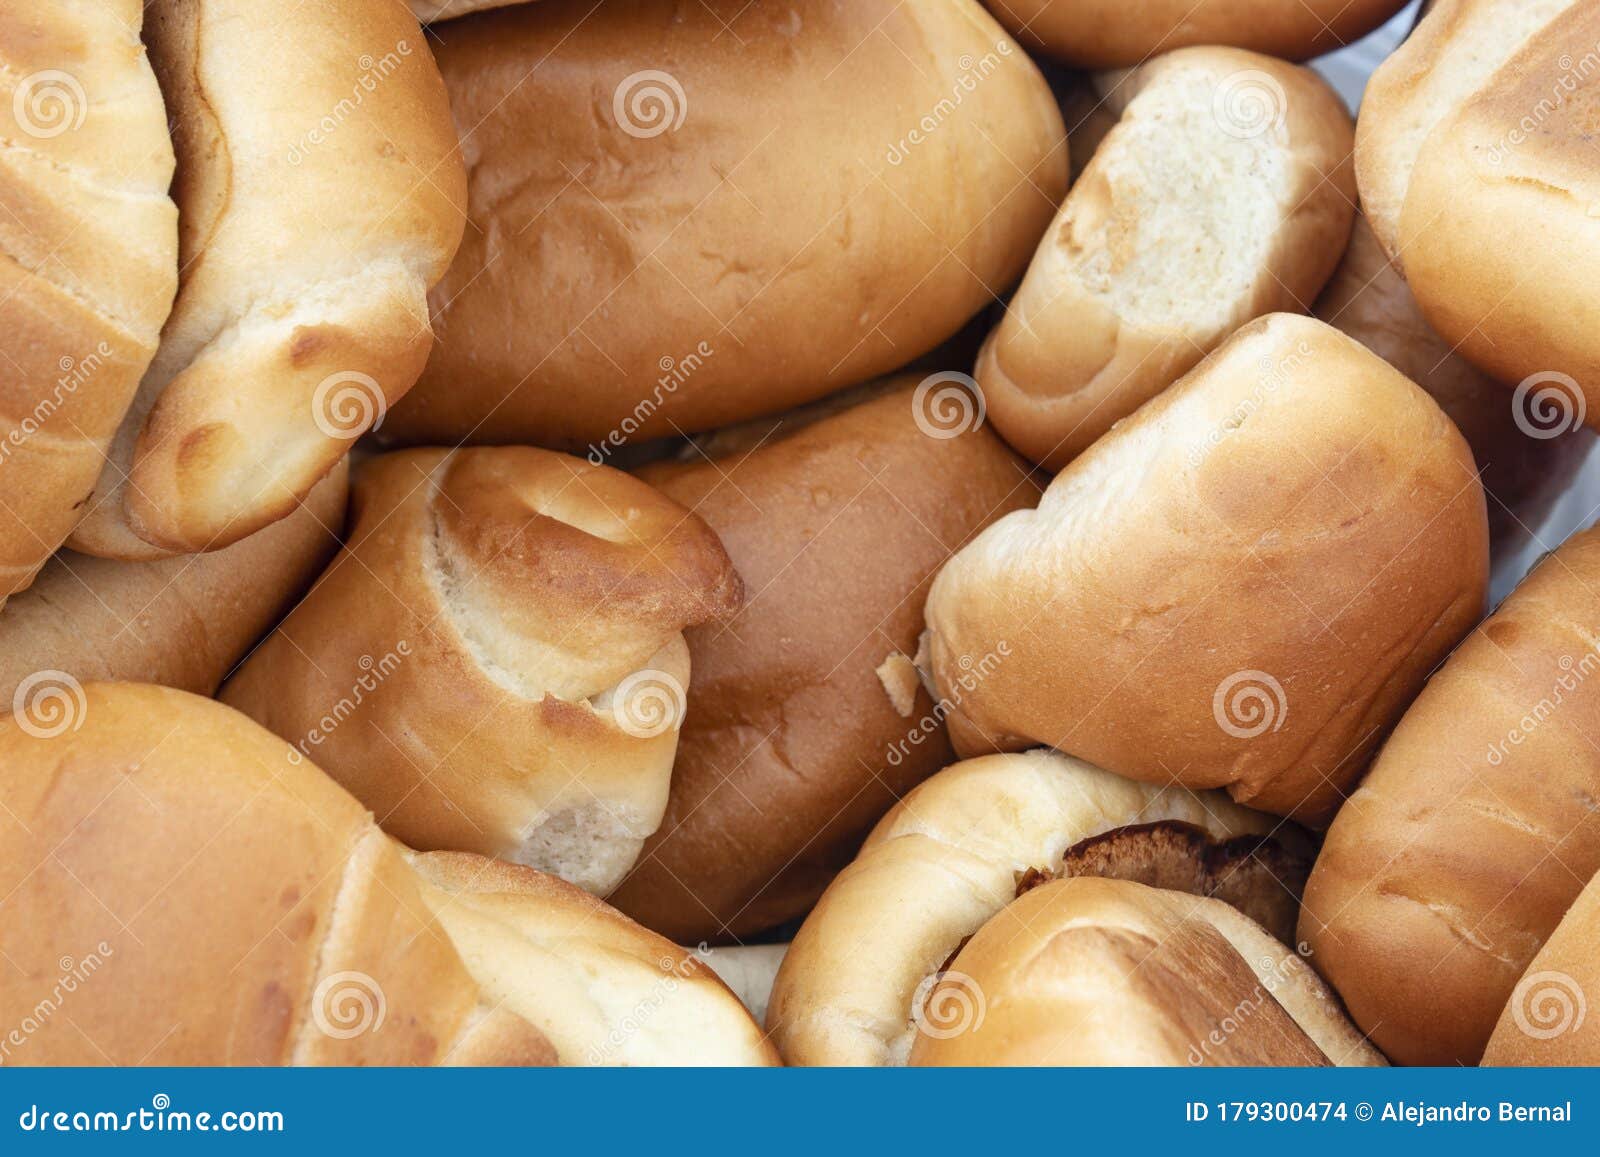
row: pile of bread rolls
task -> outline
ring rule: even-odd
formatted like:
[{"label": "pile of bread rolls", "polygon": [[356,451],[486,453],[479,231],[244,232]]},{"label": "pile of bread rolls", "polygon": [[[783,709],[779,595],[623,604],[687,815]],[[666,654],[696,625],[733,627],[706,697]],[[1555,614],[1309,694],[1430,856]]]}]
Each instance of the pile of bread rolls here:
[{"label": "pile of bread rolls", "polygon": [[[0,12],[0,1065],[1600,1065],[1600,778],[1600,529],[1553,538],[1549,511],[1578,488],[1600,413],[1600,153],[1600,0],[1433,0],[1351,111],[1307,61],[1414,16],[1403,0],[701,0],[312,0],[292,6],[243,0],[42,0]],[[1489,582],[1544,554],[1498,608]]]}]

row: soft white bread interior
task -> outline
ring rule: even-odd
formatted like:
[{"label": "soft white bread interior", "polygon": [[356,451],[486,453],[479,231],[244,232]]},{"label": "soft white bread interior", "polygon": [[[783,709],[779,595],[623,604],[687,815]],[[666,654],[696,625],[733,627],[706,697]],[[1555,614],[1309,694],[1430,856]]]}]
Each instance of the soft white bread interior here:
[{"label": "soft white bread interior", "polygon": [[1362,206],[1384,251],[1399,268],[1405,266],[1399,224],[1418,155],[1429,136],[1539,29],[1577,0],[1434,0],[1413,34],[1375,71],[1366,89],[1357,126],[1355,162]]},{"label": "soft white bread interior", "polygon": [[739,579],[715,534],[697,517],[632,476],[561,454],[523,447],[403,451],[370,460],[356,469],[348,544],[309,594],[228,681],[220,696],[318,760],[374,812],[390,834],[421,850],[473,851],[541,868],[603,895],[616,885],[662,817],[691,674],[683,628],[732,613],[743,598]]},{"label": "soft white bread interior", "polygon": [[6,1041],[6,1062],[33,1065],[281,1065],[548,1064],[556,1055],[539,1029],[485,996],[429,909],[399,850],[355,800],[283,742],[228,707],[186,693],[144,685],[62,683],[0,720],[0,875],[7,917],[0,921],[0,1008],[12,1025],[31,1015],[32,1032]]},{"label": "soft white bread interior", "polygon": [[1270,58],[1227,48],[1189,48],[1163,55],[1122,78],[1116,87],[1124,110],[1069,193],[1003,319],[985,343],[974,372],[996,429],[1027,458],[1058,470],[1118,421],[1180,377],[1240,325],[1267,312],[1308,310],[1343,254],[1355,209],[1351,120],[1337,97],[1314,72]]},{"label": "soft white bread interior", "polygon": [[1590,881],[1518,981],[1486,1047],[1481,1063],[1486,1066],[1593,1067],[1600,1064],[1600,1019],[1589,1006],[1589,998],[1600,990],[1600,876]]},{"label": "soft white bread interior", "polygon": [[[1469,447],[1434,400],[1359,343],[1318,321],[1281,313],[1246,326],[1189,375],[1102,438],[1053,480],[1037,510],[1010,514],[984,531],[941,570],[927,602],[931,672],[941,695],[951,700],[951,736],[961,754],[1049,745],[1132,778],[1197,788],[1225,787],[1242,803],[1324,826],[1428,675],[1483,614],[1489,566],[1484,500]],[[969,668],[999,655],[969,689]]]},{"label": "soft white bread interior", "polygon": [[1517,981],[1600,864],[1600,662],[1595,626],[1600,620],[1600,530],[1575,535],[1545,559],[1436,673],[1390,737],[1362,785],[1339,812],[1307,885],[1300,936],[1313,947],[1319,967],[1344,997],[1353,1017],[1398,1064],[1476,1064]]},{"label": "soft white bread interior", "polygon": [[837,877],[799,930],[779,971],[766,1022],[787,1063],[812,1065],[903,1065],[916,1033],[915,1003],[967,938],[1029,886],[1062,875],[1111,875],[1230,899],[1281,928],[1291,930],[1299,888],[1309,867],[1310,841],[1295,825],[1237,806],[1224,795],[1136,783],[1056,753],[1039,751],[976,759],[947,768],[913,791],[878,824],[853,863]]},{"label": "soft white bread interior", "polygon": [[175,163],[163,99],[139,36],[145,13],[139,0],[104,0],[98,3],[8,4],[0,7],[0,227],[0,601],[29,584],[37,570],[71,532],[102,469],[104,455],[154,352],[177,287],[178,213],[168,193]]},{"label": "soft white bread interior", "polygon": [[469,968],[491,999],[543,1031],[566,1065],[746,1066],[778,1064],[777,1053],[747,1009],[697,951],[680,948],[570,884],[525,867],[458,853],[412,854],[410,864],[427,883],[422,893]]},{"label": "soft white bread interior", "polygon": [[425,294],[451,261],[462,231],[465,183],[443,83],[415,19],[397,0],[351,0],[302,6],[292,19],[253,0],[154,0],[147,8],[146,41],[164,92],[176,149],[182,282],[157,355],[118,434],[72,545],[85,553],[132,560],[222,548],[286,514],[413,383],[433,345]]},{"label": "soft white bread interior", "polygon": [[930,987],[916,1012],[917,1030],[909,1057],[912,1065],[1073,1066],[1180,1066],[1383,1065],[1384,1060],[1349,1022],[1333,993],[1304,960],[1226,903],[1119,880],[1084,877],[1047,883],[1024,894],[984,924]]}]

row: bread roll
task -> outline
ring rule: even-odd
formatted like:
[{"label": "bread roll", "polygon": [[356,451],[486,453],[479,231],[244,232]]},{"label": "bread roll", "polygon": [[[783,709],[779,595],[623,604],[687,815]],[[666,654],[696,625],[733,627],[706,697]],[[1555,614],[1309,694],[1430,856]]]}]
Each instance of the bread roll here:
[{"label": "bread roll", "polygon": [[63,551],[49,563],[29,590],[13,598],[0,615],[0,708],[9,707],[19,688],[31,678],[52,672],[66,672],[79,681],[124,681],[160,684],[210,697],[230,670],[303,594],[337,549],[345,508],[348,468],[342,463],[310,492],[303,506],[287,518],[222,551],[147,562],[120,562]]},{"label": "bread roll", "polygon": [[1190,48],[1159,57],[1121,82],[1127,106],[1064,203],[1002,320],[987,340],[974,371],[996,429],[1028,459],[1058,470],[1134,409],[1170,385],[1244,322],[1272,311],[1307,309],[1337,264],[1349,235],[1356,192],[1350,161],[1353,128],[1340,100],[1315,73],[1268,57],[1226,48]]},{"label": "bread roll", "polygon": [[1484,499],[1465,440],[1426,393],[1351,339],[1308,317],[1275,315],[1246,326],[1188,376],[1104,437],[1053,480],[1037,510],[1002,518],[950,561],[936,580],[926,605],[933,679],[947,696],[972,662],[1010,648],[950,714],[951,737],[962,754],[1046,743],[1129,777],[1196,788],[1224,787],[1241,803],[1323,826],[1432,669],[1484,613],[1488,564]]},{"label": "bread roll", "polygon": [[1593,878],[1535,957],[1513,991],[1483,1054],[1484,1066],[1536,1066],[1589,1067],[1600,1065],[1600,1021],[1589,1006],[1589,998],[1600,993],[1600,953],[1600,887]]},{"label": "bread roll", "polygon": [[1593,338],[1600,325],[1600,308],[1584,275],[1600,257],[1594,223],[1600,216],[1600,169],[1594,154],[1596,76],[1600,76],[1600,5],[1576,4],[1538,31],[1422,144],[1402,211],[1399,231],[1407,277],[1429,322],[1468,359],[1505,382],[1520,383],[1513,400],[1518,425],[1542,430],[1551,417],[1544,403],[1555,401],[1557,429],[1600,424],[1600,358]]},{"label": "bread roll", "polygon": [[1117,880],[1080,878],[1050,882],[1021,896],[986,923],[956,955],[915,1009],[916,1032],[909,1059],[912,1065],[1057,1066],[1230,1066],[1383,1065],[1383,1061],[1345,1017],[1336,997],[1304,961],[1226,903]]},{"label": "bread roll", "polygon": [[1058,108],[1035,66],[973,0],[705,0],[634,0],[597,6],[587,0],[543,0],[437,26],[438,51],[472,176],[471,227],[456,262],[433,296],[440,342],[418,388],[384,427],[385,435],[412,441],[524,441],[575,449],[707,429],[784,410],[903,365],[941,342],[1018,278],[1066,187],[1067,155]]},{"label": "bread roll", "polygon": [[1343,996],[1355,1020],[1393,1060],[1411,1064],[1476,1063],[1522,972],[1600,865],[1600,668],[1593,625],[1600,617],[1600,533],[1592,530],[1574,537],[1543,561],[1433,678],[1391,736],[1363,784],[1340,812],[1308,884],[1300,934],[1314,947],[1320,969]]},{"label": "bread roll", "polygon": [[698,952],[686,950],[643,928],[588,894],[555,878],[523,867],[456,853],[413,855],[411,865],[430,885],[422,894],[492,1001],[542,1029],[567,1065],[776,1065],[778,1055],[749,1013]]},{"label": "bread roll", "polygon": [[0,138],[7,142],[0,165],[0,448],[0,600],[28,586],[37,571],[71,531],[102,467],[104,454],[154,352],[177,286],[177,212],[167,192],[175,165],[162,96],[139,39],[144,16],[141,0],[106,0],[100,3],[60,5],[7,4],[0,8]]},{"label": "bread roll", "polygon": [[1401,215],[1419,153],[1428,137],[1537,31],[1577,0],[1439,0],[1429,6],[1415,32],[1374,72],[1365,91],[1357,130],[1355,162],[1362,206],[1383,249],[1397,266],[1402,263]]},{"label": "bread roll", "polygon": [[0,1020],[23,1029],[4,1041],[6,1062],[31,1065],[538,1064],[555,1059],[549,1043],[535,1027],[485,997],[420,896],[398,848],[353,799],[281,741],[224,706],[178,691],[142,685],[61,683],[0,722],[0,889],[6,897],[6,919],[0,922]]},{"label": "bread roll", "polygon": [[942,722],[913,667],[928,584],[950,554],[996,517],[1036,502],[1039,492],[1027,469],[979,420],[971,395],[935,375],[926,387],[905,378],[872,397],[823,402],[816,413],[763,422],[706,443],[704,457],[646,468],[641,475],[705,520],[719,534],[750,594],[737,618],[688,631],[692,682],[665,819],[611,903],[680,943],[739,938],[804,915],[873,824],[900,796],[953,758]]},{"label": "bread roll", "polygon": [[1593,444],[1593,435],[1569,429],[1542,430],[1516,423],[1512,391],[1467,363],[1426,323],[1405,281],[1389,264],[1365,216],[1358,216],[1344,260],[1315,305],[1315,315],[1361,342],[1426,390],[1461,430],[1473,452],[1485,490],[1493,559],[1517,564],[1513,552],[1543,525],[1553,505],[1577,474]]},{"label": "bread roll", "polygon": [[1302,60],[1334,50],[1366,35],[1406,5],[1407,0],[1140,0],[985,0],[989,9],[1030,49],[1040,50],[1081,67],[1101,69],[1139,64],[1155,54],[1190,45],[1230,45],[1292,60]]},{"label": "bread roll", "polygon": [[232,677],[220,696],[315,758],[372,810],[389,832],[417,849],[473,851],[549,870],[600,895],[614,887],[662,817],[691,669],[682,629],[732,613],[741,602],[740,582],[716,537],[699,519],[629,475],[551,452],[507,447],[402,452],[373,459],[356,469],[348,544],[311,592]]},{"label": "bread roll", "polygon": [[72,546],[87,553],[127,560],[219,549],[284,516],[414,381],[432,343],[425,296],[453,256],[463,226],[464,178],[443,86],[414,17],[396,0],[347,0],[303,6],[292,18],[255,0],[152,0],[145,37],[166,98],[178,155],[177,183],[183,277],[156,359],[140,386]]},{"label": "bread roll", "polygon": [[1225,897],[1283,928],[1292,928],[1295,897],[1309,865],[1309,843],[1296,827],[1239,807],[1220,793],[1193,794],[1182,789],[1138,784],[1052,752],[980,758],[953,766],[918,787],[880,821],[856,858],[833,882],[797,933],[774,986],[766,1023],[786,1062],[809,1065],[903,1065],[916,1033],[915,1004],[967,938],[1025,889],[1059,875],[1105,874]]}]

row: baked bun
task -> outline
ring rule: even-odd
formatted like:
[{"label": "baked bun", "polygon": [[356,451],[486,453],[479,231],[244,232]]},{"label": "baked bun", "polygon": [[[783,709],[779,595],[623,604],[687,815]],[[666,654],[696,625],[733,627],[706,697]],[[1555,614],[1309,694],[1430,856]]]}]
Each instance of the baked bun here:
[{"label": "baked bun", "polygon": [[1557,426],[1600,425],[1600,355],[1595,344],[1600,312],[1583,271],[1600,261],[1594,226],[1600,214],[1600,169],[1594,154],[1595,102],[1587,87],[1600,59],[1600,4],[1577,4],[1545,25],[1425,140],[1417,159],[1401,215],[1400,236],[1407,278],[1429,322],[1468,359],[1503,381],[1520,384],[1513,401],[1521,425],[1550,420],[1546,403],[1556,401]]},{"label": "baked bun", "polygon": [[[1373,74],[1365,90],[1357,129],[1355,162],[1362,206],[1385,253],[1398,266],[1402,265],[1401,216],[1417,160],[1426,139],[1537,32],[1577,0],[1439,0],[1429,6],[1417,28]],[[1474,267],[1468,264],[1462,273],[1471,274]],[[1549,91],[1541,91],[1538,98],[1548,99]]]},{"label": "baked bun", "polygon": [[914,1012],[917,1029],[910,1054],[911,1065],[972,1066],[1257,1066],[1383,1065],[1383,1060],[1346,1018],[1336,997],[1304,961],[1226,903],[1111,879],[1079,878],[1048,883],[1023,895],[988,921],[957,954]]},{"label": "baked bun", "polygon": [[1600,992],[1600,885],[1592,878],[1518,981],[1486,1047],[1482,1063],[1486,1066],[1592,1067],[1600,1064],[1600,1023],[1588,1007],[1588,995]]},{"label": "baked bun", "polygon": [[0,171],[0,374],[0,600],[25,587],[74,526],[101,470],[104,455],[155,349],[177,287],[177,212],[167,193],[175,165],[162,96],[139,39],[144,13],[141,0],[106,0],[91,4],[10,3],[0,7],[0,138],[7,142]]},{"label": "baked bun", "polygon": [[122,562],[62,551],[49,562],[29,590],[13,598],[0,615],[0,709],[8,708],[24,684],[46,684],[65,675],[78,682],[123,681],[159,684],[210,697],[239,660],[300,598],[337,549],[345,510],[348,470],[342,461],[291,516],[220,552],[145,562]]},{"label": "baked bun", "polygon": [[1244,51],[1206,47],[1174,51],[1133,72],[1118,85],[1126,107],[1063,204],[1002,320],[982,348],[975,373],[996,429],[1027,458],[1057,471],[1134,409],[1170,385],[1242,324],[1265,313],[1307,310],[1339,261],[1349,235],[1355,198],[1351,121],[1338,97],[1310,70]]},{"label": "baked bun", "polygon": [[1350,338],[1308,317],[1275,315],[1246,326],[1184,379],[1119,425],[1053,480],[1037,510],[1002,518],[950,561],[937,578],[927,603],[932,677],[947,698],[972,663],[1006,645],[1010,653],[960,698],[948,721],[960,753],[1048,744],[1132,778],[1199,788],[1225,787],[1241,803],[1324,826],[1430,671],[1484,613],[1488,565],[1484,501],[1468,445],[1425,392]]},{"label": "baked bun", "polygon": [[1408,1064],[1475,1064],[1522,972],[1600,865],[1600,659],[1595,650],[1593,623],[1600,619],[1600,531],[1577,535],[1544,560],[1435,675],[1389,739],[1362,785],[1339,813],[1309,882],[1300,931],[1315,950],[1320,969],[1343,995],[1355,1020],[1392,1059]]},{"label": "baked bun", "polygon": [[414,381],[432,344],[425,294],[449,264],[463,228],[464,178],[443,86],[416,21],[396,0],[346,0],[302,6],[292,18],[255,0],[152,0],[145,35],[165,95],[176,147],[182,283],[155,360],[142,382],[72,545],[83,552],[128,560],[219,549],[284,516]]},{"label": "baked bun", "polygon": [[1358,216],[1344,260],[1317,302],[1314,314],[1362,343],[1427,391],[1461,430],[1473,452],[1485,491],[1493,559],[1517,565],[1513,552],[1542,526],[1556,501],[1578,473],[1594,442],[1591,433],[1569,429],[1545,430],[1516,422],[1512,391],[1466,362],[1428,325],[1405,282],[1389,264],[1365,216]]},{"label": "baked bun", "polygon": [[552,1062],[555,1053],[539,1030],[485,997],[425,904],[398,848],[352,798],[280,740],[222,705],[175,690],[125,683],[96,684],[31,702],[0,725],[0,888],[6,897],[6,919],[0,922],[0,1007],[13,1025],[28,1011],[34,1027],[22,1044],[6,1041],[6,1062],[33,1065],[527,1064]]},{"label": "baked bun", "polygon": [[541,0],[432,29],[472,177],[470,224],[459,258],[433,295],[440,342],[418,387],[383,430],[406,441],[527,441],[573,449],[709,429],[795,406],[901,366],[942,342],[1019,277],[1067,185],[1067,156],[1059,110],[1037,69],[974,0],[905,4],[897,0],[714,0],[686,5],[673,0]]},{"label": "baked bun", "polygon": [[1291,60],[1302,60],[1338,49],[1369,33],[1406,5],[1406,0],[1144,0],[985,0],[990,11],[1030,49],[1042,51],[1080,67],[1099,69],[1136,65],[1161,52],[1193,45],[1229,45]]},{"label": "baked bun", "polygon": [[525,867],[454,852],[411,856],[412,867],[431,885],[422,894],[492,1001],[540,1028],[568,1065],[776,1065],[778,1055],[748,1011],[697,952],[688,951],[647,930],[576,887]]},{"label": "baked bun", "polygon": [[915,1006],[963,942],[1025,889],[1057,876],[1103,874],[1224,897],[1281,929],[1292,929],[1296,899],[1310,861],[1310,843],[1296,826],[1234,805],[1223,795],[1141,785],[1056,753],[1039,751],[977,759],[955,765],[918,787],[880,821],[856,858],[832,883],[800,929],[780,969],[767,1016],[768,1027],[787,1063],[811,1065],[903,1065],[916,1033]]},{"label": "baked bun", "polygon": [[1036,503],[1040,491],[1019,459],[979,420],[973,396],[936,375],[924,386],[908,378],[864,398],[833,398],[806,412],[709,439],[691,461],[647,467],[640,475],[705,520],[720,537],[751,596],[736,618],[687,632],[693,675],[665,819],[611,903],[680,943],[740,938],[804,915],[880,816],[902,795],[953,758],[943,725],[913,666],[931,577],[955,549],[998,516]]},{"label": "baked bun", "polygon": [[741,601],[740,582],[716,537],[698,518],[627,474],[547,451],[509,447],[401,452],[373,459],[356,469],[347,546],[309,594],[230,679],[220,696],[326,766],[401,841],[424,850],[473,851],[549,870],[600,895],[614,888],[662,817],[690,671],[683,628],[730,614]]}]

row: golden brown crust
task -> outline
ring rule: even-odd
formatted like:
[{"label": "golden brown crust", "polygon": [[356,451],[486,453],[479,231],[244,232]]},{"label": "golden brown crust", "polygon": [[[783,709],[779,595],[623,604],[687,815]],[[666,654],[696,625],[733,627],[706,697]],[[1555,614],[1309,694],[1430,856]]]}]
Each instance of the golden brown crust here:
[{"label": "golden brown crust", "polygon": [[1201,788],[1225,786],[1240,803],[1324,825],[1433,667],[1480,618],[1486,597],[1487,535],[1482,493],[1465,440],[1426,394],[1359,344],[1313,319],[1275,314],[1242,329],[1195,371],[1104,437],[1053,481],[1037,511],[1013,514],[987,530],[943,568],[928,601],[932,670],[939,687],[950,688],[970,662],[1007,644],[1011,652],[963,698],[951,724],[957,751],[1014,750],[1045,743],[1136,779]]},{"label": "golden brown crust", "polygon": [[[1028,459],[1057,471],[1124,417],[1183,375],[1241,325],[1266,313],[1306,310],[1335,268],[1347,241],[1355,204],[1351,120],[1336,95],[1312,71],[1253,53],[1212,47],[1184,49],[1161,57],[1118,82],[1118,101],[1127,105],[1062,205],[1000,323],[986,340],[974,371],[998,431]],[[1167,214],[1187,198],[1188,217],[1210,222],[1197,236]]]},{"label": "golden brown crust", "polygon": [[1030,891],[987,922],[955,957],[916,1012],[918,1030],[909,1056],[912,1065],[1154,1065],[1158,1066],[1381,1065],[1383,1061],[1348,1023],[1332,994],[1305,962],[1222,902],[1117,880],[1081,878],[1050,883]]},{"label": "golden brown crust", "polygon": [[1475,1064],[1518,978],[1600,863],[1600,663],[1593,625],[1600,614],[1600,534],[1590,530],[1571,539],[1543,562],[1437,673],[1397,727],[1364,782],[1339,813],[1309,882],[1300,928],[1324,972],[1344,997],[1355,1020],[1398,1063]]},{"label": "golden brown crust", "polygon": [[573,449],[604,444],[609,435],[646,438],[703,430],[789,408],[894,369],[940,343],[1017,278],[1066,187],[1067,160],[1060,115],[1039,72],[974,0],[906,4],[891,0],[794,0],[781,4],[647,0],[597,6],[582,0],[541,0],[433,28],[472,178],[471,225],[456,263],[433,295],[440,341],[419,386],[385,426],[385,434],[408,441],[530,441]]},{"label": "golden brown crust", "polygon": [[183,281],[159,351],[119,434],[74,548],[108,557],[137,558],[218,549],[289,513],[295,504],[414,381],[432,343],[425,294],[449,264],[463,228],[464,181],[444,88],[415,19],[395,0],[357,0],[311,7],[290,22],[251,0],[161,0],[150,7],[146,39],[168,103],[177,150]]},{"label": "golden brown crust", "polygon": [[108,0],[104,3],[68,5],[7,4],[0,12],[0,197],[0,503],[0,601],[26,586],[76,524],[103,465],[103,456],[155,350],[177,286],[177,210],[167,194],[175,165],[162,96],[139,39],[145,12],[139,0]]},{"label": "golden brown crust", "polygon": [[1600,942],[1600,885],[1591,880],[1530,964],[1512,992],[1483,1054],[1483,1066],[1531,1066],[1590,1067],[1600,1064],[1600,1022],[1589,1002],[1600,989],[1596,947]]},{"label": "golden brown crust", "polygon": [[1579,3],[1549,22],[1428,137],[1419,153],[1399,220],[1406,276],[1428,321],[1469,360],[1505,382],[1520,383],[1517,418],[1525,424],[1541,416],[1530,408],[1528,389],[1554,381],[1565,387],[1560,416],[1565,426],[1600,425],[1600,358],[1593,338],[1600,326],[1600,302],[1572,281],[1572,270],[1591,268],[1600,257],[1594,224],[1600,208],[1600,170],[1594,165],[1593,136],[1600,89],[1592,74],[1600,65],[1600,7]]},{"label": "golden brown crust", "polygon": [[[648,467],[640,475],[698,514],[718,533],[751,595],[736,618],[687,632],[694,675],[665,818],[612,902],[640,921],[683,943],[741,937],[803,915],[879,816],[901,795],[952,758],[944,729],[907,656],[915,654],[927,588],[947,557],[994,518],[1037,502],[1038,488],[1025,467],[989,430],[960,428],[952,438],[930,435],[929,399],[911,379],[840,411],[831,398],[820,421],[804,413],[765,423],[755,445],[734,448],[732,438],[709,440],[713,457]],[[900,657],[907,711],[900,711],[876,671],[892,654]]]},{"label": "golden brown crust", "polygon": [[1079,67],[1099,69],[1136,65],[1157,54],[1192,45],[1230,45],[1296,61],[1327,53],[1364,36],[1406,5],[1407,0],[1234,0],[1142,0],[1137,5],[1118,0],[987,0],[988,8],[1031,49],[1039,49]]},{"label": "golden brown crust", "polygon": [[[372,459],[356,471],[348,545],[312,591],[228,682],[221,696],[331,768],[391,833],[417,848],[476,851],[550,867],[601,893],[613,886],[660,818],[690,674],[682,628],[732,612],[742,597],[737,576],[715,536],[699,519],[634,478],[546,450],[506,448],[407,451]],[[610,825],[595,842],[557,855],[546,843],[564,831],[577,841],[593,825]]]},{"label": "golden brown crust", "polygon": [[[36,1026],[8,1060],[28,1064],[445,1064],[487,1011],[481,993],[423,901],[398,850],[354,800],[285,744],[226,707],[181,692],[136,684],[91,684],[47,703],[37,699],[16,715],[0,718],[1,884],[8,898],[0,945],[10,963],[0,976],[0,1009],[34,1011]],[[550,1057],[536,1029],[503,1023],[468,1054],[481,1063]]]},{"label": "golden brown crust", "polygon": [[338,547],[344,517],[348,471],[343,462],[315,487],[295,514],[220,552],[145,562],[122,562],[62,551],[46,566],[30,589],[12,599],[0,615],[0,705],[9,705],[20,683],[40,670],[65,671],[78,680],[154,683],[210,697],[230,670],[306,591]]},{"label": "golden brown crust", "polygon": [[1318,301],[1313,314],[1361,342],[1427,391],[1460,429],[1472,449],[1485,488],[1493,554],[1497,559],[1508,554],[1540,528],[1558,497],[1576,475],[1593,444],[1592,434],[1571,430],[1554,432],[1554,437],[1532,437],[1515,422],[1513,391],[1463,360],[1428,324],[1404,280],[1390,265],[1365,215],[1358,216],[1344,260]]}]

